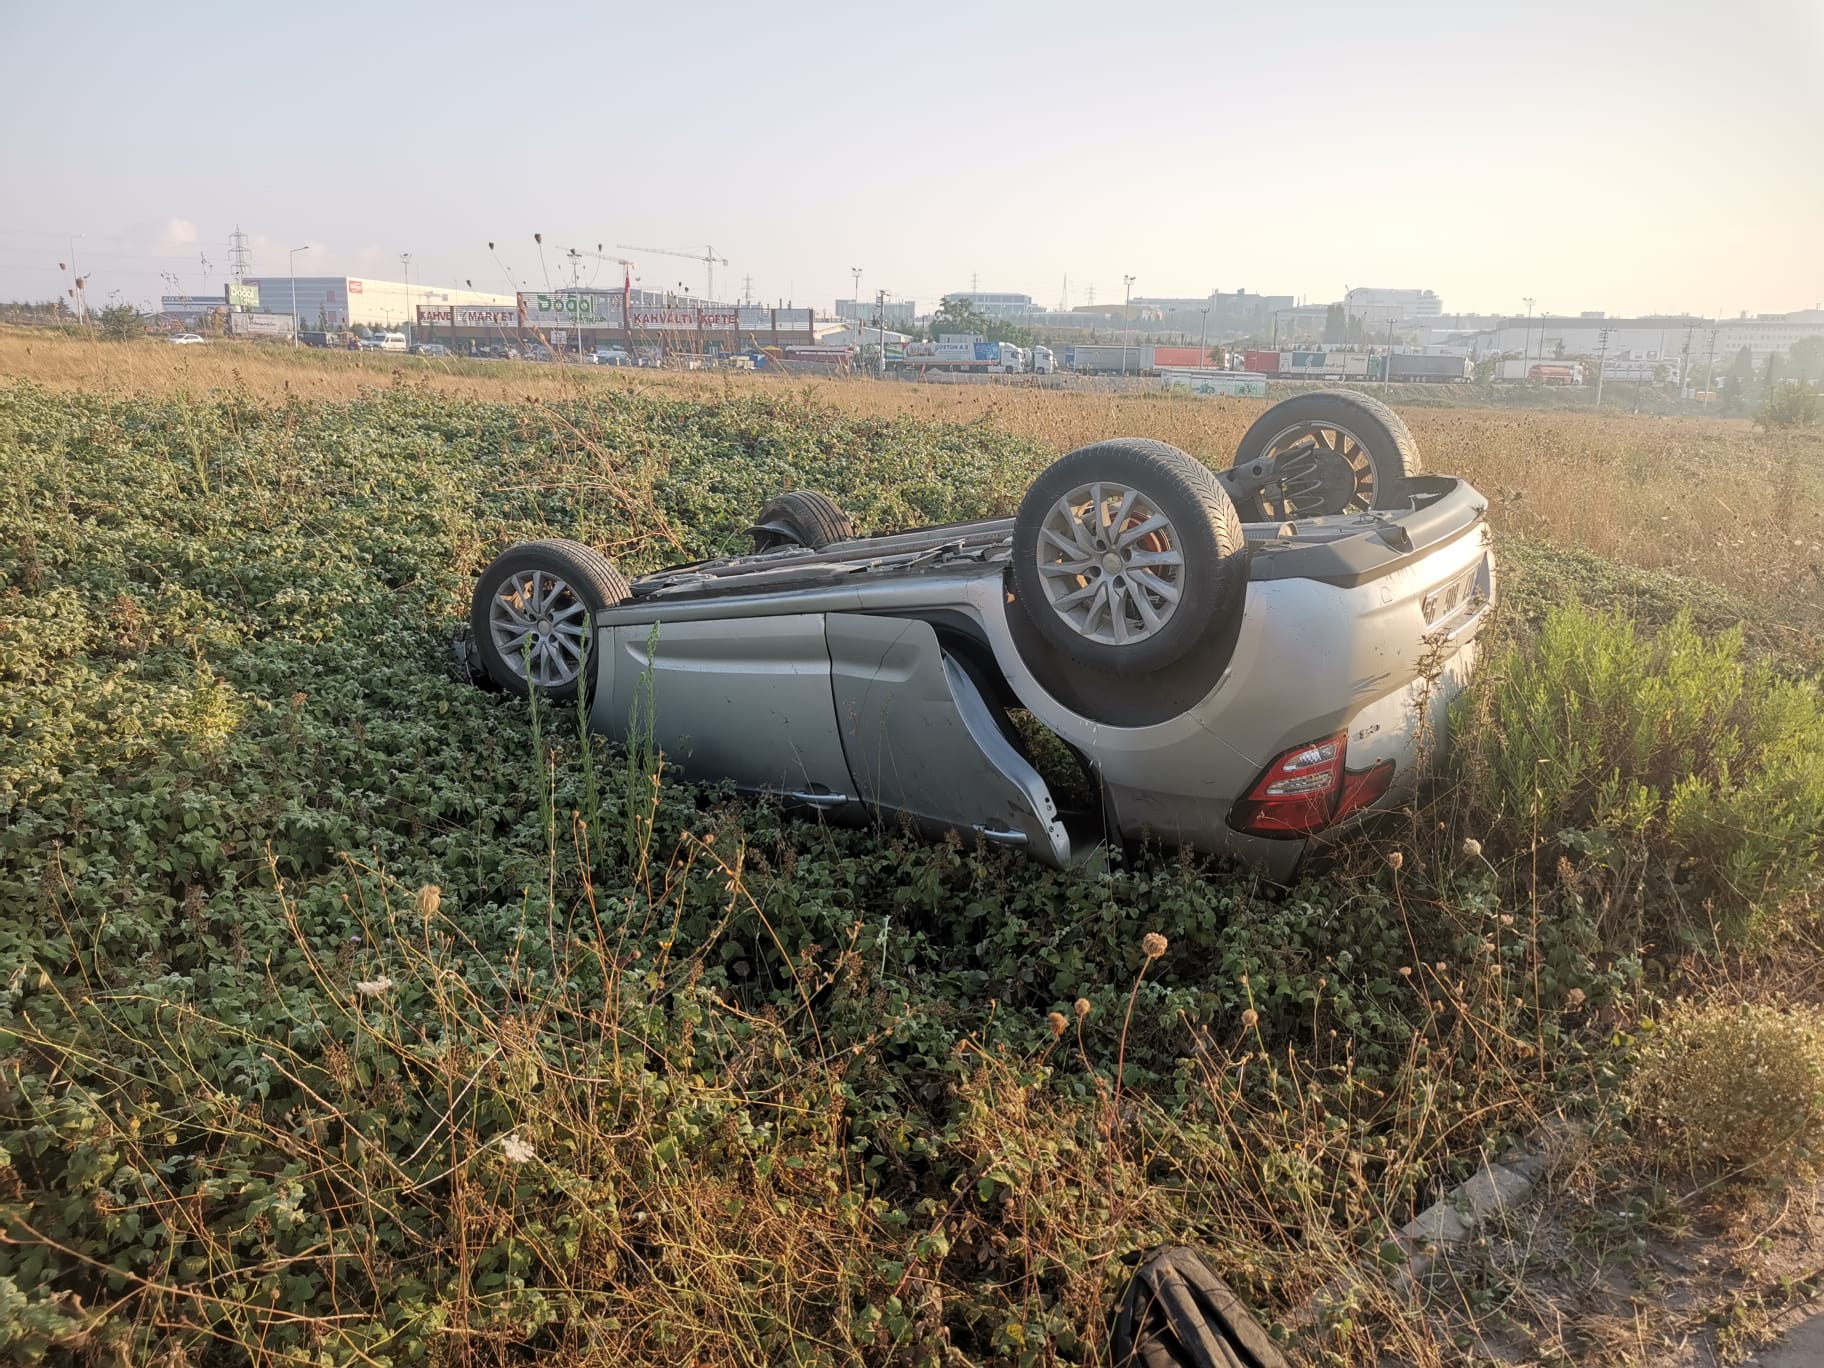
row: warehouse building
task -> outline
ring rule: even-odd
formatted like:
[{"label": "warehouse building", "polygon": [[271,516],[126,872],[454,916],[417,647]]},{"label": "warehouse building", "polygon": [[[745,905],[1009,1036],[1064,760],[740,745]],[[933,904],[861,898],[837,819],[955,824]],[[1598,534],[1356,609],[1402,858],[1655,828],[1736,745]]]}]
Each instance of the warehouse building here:
[{"label": "warehouse building", "polygon": [[1746,346],[1758,366],[1771,354],[1784,353],[1802,338],[1824,336],[1824,310],[1813,309],[1717,321],[1687,315],[1613,319],[1600,314],[1575,317],[1544,316],[1507,318],[1477,339],[1482,354],[1525,356],[1608,356],[1658,361],[1689,355],[1694,369],[1714,358],[1728,363]]},{"label": "warehouse building", "polygon": [[415,317],[418,305],[451,307],[458,304],[515,307],[515,295],[453,288],[434,284],[332,276],[279,276],[261,276],[248,282],[258,286],[261,312],[294,315],[302,329],[333,329],[360,326],[402,332]]}]

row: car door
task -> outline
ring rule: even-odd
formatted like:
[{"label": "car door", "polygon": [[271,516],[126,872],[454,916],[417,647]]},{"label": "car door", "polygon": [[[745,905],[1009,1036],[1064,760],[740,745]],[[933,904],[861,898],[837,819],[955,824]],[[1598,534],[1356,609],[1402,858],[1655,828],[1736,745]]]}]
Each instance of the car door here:
[{"label": "car door", "polygon": [[672,770],[693,781],[731,779],[741,788],[780,794],[820,808],[835,809],[853,802],[853,786],[838,729],[831,689],[831,666],[821,613],[660,623],[655,634],[645,626],[613,627],[608,714],[597,704],[598,725],[623,736],[650,658],[654,739]]},{"label": "car door", "polygon": [[857,799],[878,814],[905,814],[926,827],[977,834],[990,842],[1024,847],[1043,861],[1062,866],[1070,856],[1070,843],[1044,779],[1006,736],[993,708],[962,664],[943,650],[932,626],[921,620],[832,612],[825,621],[836,711]]}]

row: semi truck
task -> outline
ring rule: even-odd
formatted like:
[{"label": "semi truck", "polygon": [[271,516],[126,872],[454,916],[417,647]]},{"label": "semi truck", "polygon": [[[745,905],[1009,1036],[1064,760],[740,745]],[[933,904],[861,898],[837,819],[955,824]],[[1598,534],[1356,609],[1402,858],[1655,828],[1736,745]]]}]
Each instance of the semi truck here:
[{"label": "semi truck", "polygon": [[1397,353],[1389,358],[1390,369],[1387,376],[1394,382],[1425,382],[1462,383],[1470,380],[1473,373],[1473,365],[1467,357],[1444,355],[1421,355]]},{"label": "semi truck", "polygon": [[1080,344],[1067,349],[1065,363],[1067,369],[1084,374],[1150,374],[1155,368],[1154,356],[1155,348],[1149,344],[1123,346],[1116,344]]},{"label": "semi truck", "polygon": [[1474,369],[1466,357],[1394,353],[1390,358],[1386,354],[1329,349],[1246,351],[1241,357],[1243,371],[1284,379],[1377,381],[1386,378],[1400,382],[1463,382],[1470,379]]},{"label": "semi truck", "polygon": [[1501,362],[1499,375],[1501,380],[1512,382],[1528,382],[1564,386],[1580,386],[1584,384],[1584,371],[1580,362],[1534,358],[1530,359],[1506,359]]},{"label": "semi truck", "polygon": [[1012,344],[971,338],[966,340],[913,341],[906,343],[903,356],[895,362],[900,368],[919,371],[924,370],[1001,373],[1017,373],[1023,369],[1023,350]]}]

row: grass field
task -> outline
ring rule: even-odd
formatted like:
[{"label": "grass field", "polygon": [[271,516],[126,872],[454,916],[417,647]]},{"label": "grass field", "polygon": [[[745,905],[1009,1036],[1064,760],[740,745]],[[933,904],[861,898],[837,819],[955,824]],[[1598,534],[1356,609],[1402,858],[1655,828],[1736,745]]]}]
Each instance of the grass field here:
[{"label": "grass field", "polygon": [[[1690,576],[1764,606],[1773,618],[1815,633],[1824,622],[1824,434],[1757,434],[1746,420],[1639,417],[1500,409],[1410,408],[1403,412],[1432,468],[1464,475],[1491,497],[1496,528],[1575,547],[1622,564]],[[355,397],[378,386],[539,405],[607,390],[651,390],[698,397],[789,392],[853,417],[987,425],[1060,452],[1112,435],[1142,435],[1168,441],[1214,464],[1223,464],[1265,403],[1258,400],[1064,394],[1015,387],[923,385],[875,381],[616,371],[482,362],[432,361],[376,353],[298,352],[251,343],[179,348],[153,340],[125,347],[12,330],[0,331],[0,373],[35,380],[52,388],[198,396],[225,389],[263,399]]]},{"label": "grass field", "polygon": [[[0,339],[0,976],[0,1351],[70,1363],[1106,1363],[1108,1312],[1134,1251],[1162,1241],[1198,1243],[1303,1363],[1447,1365],[1497,1340],[1536,1360],[1630,1362],[1724,1324],[1737,1339],[1813,1284],[1743,1248],[1643,1329],[1627,1297],[1667,1276],[1655,1250],[1723,1205],[1778,1233],[1791,1188],[1702,1166],[1630,1104],[1635,1059],[1670,997],[1774,1003],[1816,991],[1824,710],[1818,691],[1819,446],[1719,423],[1431,409],[1408,414],[1434,468],[1470,474],[1494,500],[1508,608],[1436,789],[1290,890],[1159,850],[1107,872],[1058,875],[1004,852],[789,820],[769,806],[671,782],[662,756],[594,743],[570,715],[475,691],[444,667],[476,570],[510,540],[555,533],[606,546],[630,571],[738,547],[750,511],[780,487],[826,488],[871,527],[1004,511],[1056,450],[1120,432],[1162,437],[1219,460],[1261,405],[873,385],[427,369],[391,359]],[[1510,1230],[1421,1295],[1373,1275],[1392,1230],[1475,1166],[1556,1116],[1578,1127],[1549,1252]],[[1799,1031],[1779,1077],[1813,1077]],[[1309,1298],[1350,1288],[1320,1324]],[[1791,1176],[1815,1157],[1773,1145]],[[1677,1098],[1682,1054],[1654,1086]]]}]

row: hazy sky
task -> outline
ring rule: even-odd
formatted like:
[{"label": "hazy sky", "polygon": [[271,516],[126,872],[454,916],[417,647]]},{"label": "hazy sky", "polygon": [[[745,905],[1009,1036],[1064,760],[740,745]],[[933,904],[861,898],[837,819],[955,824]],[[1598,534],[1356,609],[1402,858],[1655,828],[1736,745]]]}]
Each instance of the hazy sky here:
[{"label": "hazy sky", "polygon": [[[949,3],[945,0],[547,5],[400,0],[286,5],[1,0],[0,298],[50,297],[71,235],[94,302],[154,299],[174,271],[186,293],[221,285],[236,223],[253,237],[255,273],[283,273],[287,247],[310,243],[299,272],[397,277],[399,252],[413,253],[412,278],[498,289],[544,285],[535,245],[716,246],[718,293],[823,305],[861,285],[928,302],[971,281],[1053,302],[1119,299],[1124,273],[1141,296],[1237,289],[1333,300],[1349,286],[1427,286],[1452,310],[1553,310],[1774,312],[1824,300],[1824,0],[1345,3]],[[701,264],[635,252],[646,286],[704,288]]]}]

